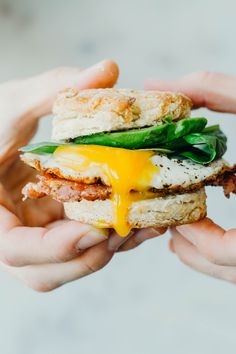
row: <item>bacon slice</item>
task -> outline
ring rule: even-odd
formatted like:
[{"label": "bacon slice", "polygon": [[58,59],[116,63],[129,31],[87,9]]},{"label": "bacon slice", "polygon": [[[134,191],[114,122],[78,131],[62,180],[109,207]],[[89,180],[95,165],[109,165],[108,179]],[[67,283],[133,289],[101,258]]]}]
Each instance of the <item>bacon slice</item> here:
[{"label": "bacon slice", "polygon": [[[43,174],[36,177],[40,180],[36,183],[29,183],[23,188],[22,192],[24,196],[24,199],[30,198],[35,199],[41,198],[46,196],[50,196],[54,199],[61,202],[69,202],[78,201],[85,199],[90,201],[99,200],[104,200],[110,197],[112,190],[111,186],[106,186],[99,183],[87,184],[68,180],[60,178],[54,175],[47,174]],[[180,186],[175,186],[174,188],[158,189],[150,189],[156,197],[162,197],[166,195],[180,193],[184,193],[200,189],[205,186],[223,186],[225,197],[229,198],[231,193],[236,194],[236,180],[235,169],[231,172],[227,171],[219,175],[214,175],[210,178],[199,183],[193,184],[187,187]]]},{"label": "bacon slice", "polygon": [[228,198],[230,198],[230,195],[231,193],[236,194],[236,176],[235,174],[226,172],[226,173],[220,176],[218,176],[216,180],[211,183],[210,184],[210,185],[215,186],[222,186],[224,191],[224,195]]},{"label": "bacon slice", "polygon": [[23,188],[22,192],[24,196],[24,199],[30,198],[35,199],[41,198],[50,195],[54,199],[61,202],[71,201],[79,201],[85,199],[91,201],[98,200],[96,199],[103,200],[109,198],[111,191],[111,187],[98,184],[90,184],[80,183],[54,177],[47,175],[38,175],[39,182],[35,183],[29,183]]}]

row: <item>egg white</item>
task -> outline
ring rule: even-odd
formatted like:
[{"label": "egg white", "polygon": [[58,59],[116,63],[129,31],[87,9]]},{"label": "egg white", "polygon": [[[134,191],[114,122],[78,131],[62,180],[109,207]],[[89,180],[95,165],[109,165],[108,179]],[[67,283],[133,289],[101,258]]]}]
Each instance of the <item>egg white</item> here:
[{"label": "egg white", "polygon": [[[189,160],[185,160],[169,159],[166,155],[156,154],[150,158],[153,164],[159,167],[158,172],[154,173],[150,184],[150,188],[155,188],[159,189],[166,188],[172,188],[177,186],[186,187],[186,188],[196,183],[203,182],[211,176],[219,174],[225,167],[229,166],[224,159],[219,159],[205,166],[193,162]],[[33,167],[37,166],[39,162],[42,170],[60,170],[60,175],[67,179],[71,179],[82,181],[89,178],[91,182],[99,178],[106,184],[108,184],[105,174],[104,176],[99,169],[91,164],[90,168],[84,172],[79,173],[70,168],[63,166],[57,161],[55,159],[53,155],[41,155],[29,153],[25,153],[22,158],[24,162]]]}]

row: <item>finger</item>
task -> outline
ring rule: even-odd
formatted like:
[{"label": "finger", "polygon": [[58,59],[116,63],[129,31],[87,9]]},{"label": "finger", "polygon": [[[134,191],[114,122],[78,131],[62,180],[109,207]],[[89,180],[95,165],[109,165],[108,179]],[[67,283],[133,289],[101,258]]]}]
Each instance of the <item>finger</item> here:
[{"label": "finger", "polygon": [[116,232],[112,230],[109,238],[108,245],[108,249],[113,252],[117,251],[119,247],[132,237],[134,233],[134,232],[132,229],[130,232],[126,237],[122,237],[117,234]]},{"label": "finger", "polygon": [[[8,193],[5,188],[4,188],[2,183],[0,183],[0,205],[1,205],[10,211],[10,212],[15,213],[16,209],[14,204]],[[19,225],[20,223],[18,219],[16,218],[14,222],[15,222],[16,225]]]},{"label": "finger", "polygon": [[47,224],[46,227],[48,229],[54,229],[56,227],[61,226],[67,223],[68,223],[68,219],[60,219],[55,221],[54,221]]},{"label": "finger", "polygon": [[183,77],[177,80],[173,81],[149,80],[146,82],[145,87],[147,89],[181,92],[185,94],[193,100],[195,107],[207,107],[207,108],[215,111],[231,113],[236,113],[236,76],[219,73],[209,72],[198,72]]},{"label": "finger", "polygon": [[145,241],[161,235],[165,233],[166,229],[167,228],[145,228],[135,232],[130,238],[119,247],[118,246],[117,251],[127,251],[132,249],[138,246]]},{"label": "finger", "polygon": [[151,228],[144,228],[140,230],[136,230],[134,229],[125,237],[121,237],[115,232],[113,232],[110,236],[108,244],[108,248],[112,251],[118,251],[128,250],[132,248],[136,247],[144,241],[159,235],[164,232],[164,228],[159,229]]},{"label": "finger", "polygon": [[178,226],[176,228],[185,239],[192,243],[205,258],[211,262],[219,265],[236,266],[236,229],[233,229],[226,231],[211,220],[207,218],[203,220],[193,224]]},{"label": "finger", "polygon": [[23,92],[20,93],[25,96],[25,111],[29,112],[28,119],[34,117],[37,119],[40,117],[50,113],[52,109],[52,105],[58,92],[69,87],[78,89],[101,88],[113,87],[117,80],[119,75],[119,70],[117,64],[110,60],[104,60],[91,67],[84,70],[80,70],[77,68],[58,68],[47,72],[35,77],[22,81],[23,85]]},{"label": "finger", "polygon": [[18,218],[3,206],[0,206],[0,218],[1,222],[0,227],[0,260],[6,264],[13,266],[21,266],[35,264],[64,262],[74,258],[83,250],[104,241],[108,236],[108,232],[102,229],[98,229],[94,227],[74,221],[69,221],[55,226],[49,225],[49,229],[40,227],[26,227],[22,226]]},{"label": "finger", "polygon": [[7,267],[8,271],[14,275],[36,291],[44,292],[52,290],[68,282],[73,281],[97,271],[104,267],[109,262],[113,255],[113,253],[108,250],[106,241],[85,251],[80,256],[75,259],[65,263],[53,264],[37,265],[18,268],[11,267]]},{"label": "finger", "polygon": [[226,280],[232,282],[236,283],[236,268],[234,267],[220,266],[212,263],[202,256],[195,246],[188,241],[183,237],[175,230],[171,231],[173,237],[172,240],[172,246],[174,251],[182,262],[185,264],[198,271],[214,277]]}]

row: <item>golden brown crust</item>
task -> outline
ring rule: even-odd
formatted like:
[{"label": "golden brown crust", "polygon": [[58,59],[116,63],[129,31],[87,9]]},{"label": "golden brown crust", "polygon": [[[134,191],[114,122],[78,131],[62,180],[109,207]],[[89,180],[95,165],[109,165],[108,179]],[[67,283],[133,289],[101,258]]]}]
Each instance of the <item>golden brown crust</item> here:
[{"label": "golden brown crust", "polygon": [[[135,202],[130,206],[128,217],[128,223],[132,228],[155,227],[167,227],[190,223],[200,220],[206,216],[206,195],[204,189],[198,190],[200,191],[181,194],[171,195],[152,199]],[[113,227],[112,222],[113,219],[112,204],[111,200],[96,201],[90,202],[86,200],[83,200],[79,202],[64,202],[65,212],[68,218],[100,227]]]},{"label": "golden brown crust", "polygon": [[191,100],[182,94],[178,93],[124,89],[116,89],[97,89],[76,91],[75,89],[68,89],[60,93],[55,102],[53,110],[55,116],[53,124],[53,132],[52,136],[54,140],[59,140],[73,138],[77,136],[87,135],[105,131],[109,131],[122,130],[153,125],[160,124],[166,116],[171,114],[174,120],[178,120],[190,116],[190,112],[192,105]]},{"label": "golden brown crust", "polygon": [[69,112],[88,113],[92,113],[98,111],[103,111],[120,113],[124,112],[131,107],[135,100],[135,97],[130,97],[126,95],[122,95],[118,90],[112,89],[95,89],[76,91],[78,90],[71,88],[73,89],[67,89],[59,93],[53,107],[53,113],[58,114],[65,111]]}]

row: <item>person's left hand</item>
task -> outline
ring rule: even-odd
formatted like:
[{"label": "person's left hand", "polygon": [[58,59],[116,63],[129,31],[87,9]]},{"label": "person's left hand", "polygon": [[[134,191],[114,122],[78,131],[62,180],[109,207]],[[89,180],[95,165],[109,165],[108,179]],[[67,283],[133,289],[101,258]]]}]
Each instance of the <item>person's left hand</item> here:
[{"label": "person's left hand", "polygon": [[236,229],[231,229],[226,231],[211,220],[207,218],[196,223],[176,227],[171,229],[172,238],[170,241],[170,249],[175,252],[182,262],[198,271],[202,272],[211,276],[235,283],[236,283]]}]

